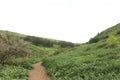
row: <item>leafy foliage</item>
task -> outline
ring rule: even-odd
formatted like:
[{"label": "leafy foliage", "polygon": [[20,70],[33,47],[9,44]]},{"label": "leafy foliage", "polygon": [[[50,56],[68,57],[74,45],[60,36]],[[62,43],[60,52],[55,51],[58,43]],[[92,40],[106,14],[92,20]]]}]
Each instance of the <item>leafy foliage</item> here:
[{"label": "leafy foliage", "polygon": [[27,80],[27,76],[28,70],[22,67],[18,66],[10,65],[12,66],[8,65],[3,65],[5,66],[1,65],[0,66],[0,80]]},{"label": "leafy foliage", "polygon": [[52,80],[118,80],[120,75],[119,73],[120,69],[120,52],[120,48],[118,47],[114,47],[113,49],[109,48],[105,49],[106,48],[96,48],[102,43],[96,43],[94,44],[86,44],[82,45],[79,47],[71,51],[66,52],[62,54],[59,54],[55,56],[50,57],[46,59],[43,59],[43,64],[46,68],[48,73],[52,78]]}]

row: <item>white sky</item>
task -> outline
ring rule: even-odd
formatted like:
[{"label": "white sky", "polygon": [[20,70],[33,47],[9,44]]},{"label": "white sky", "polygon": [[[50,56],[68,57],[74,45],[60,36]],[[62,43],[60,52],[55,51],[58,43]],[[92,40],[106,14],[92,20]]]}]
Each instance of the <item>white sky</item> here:
[{"label": "white sky", "polygon": [[97,33],[102,31],[118,23],[120,23],[120,0],[0,0],[0,29],[4,30],[8,30],[25,34],[40,36],[40,37],[44,37],[56,39],[69,41],[74,42],[85,42],[89,40],[89,38],[90,38],[96,35]]}]

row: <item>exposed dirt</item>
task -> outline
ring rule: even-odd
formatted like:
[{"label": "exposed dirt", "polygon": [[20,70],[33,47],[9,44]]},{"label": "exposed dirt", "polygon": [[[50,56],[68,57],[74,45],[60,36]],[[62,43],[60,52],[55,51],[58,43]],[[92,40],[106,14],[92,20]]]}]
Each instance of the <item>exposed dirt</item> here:
[{"label": "exposed dirt", "polygon": [[28,75],[29,77],[29,79],[27,80],[50,80],[50,77],[48,77],[45,71],[45,68],[43,67],[41,62],[34,64],[33,69],[34,70],[29,71]]}]

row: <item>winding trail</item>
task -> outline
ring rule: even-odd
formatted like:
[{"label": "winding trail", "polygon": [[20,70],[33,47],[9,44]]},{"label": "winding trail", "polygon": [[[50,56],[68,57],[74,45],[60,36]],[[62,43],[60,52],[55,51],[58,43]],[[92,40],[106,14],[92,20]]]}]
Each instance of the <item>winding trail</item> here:
[{"label": "winding trail", "polygon": [[34,64],[33,68],[34,66],[33,70],[30,70],[28,74],[29,78],[28,80],[50,80],[50,77],[48,77],[45,71],[45,69],[42,65],[42,62],[41,62]]}]

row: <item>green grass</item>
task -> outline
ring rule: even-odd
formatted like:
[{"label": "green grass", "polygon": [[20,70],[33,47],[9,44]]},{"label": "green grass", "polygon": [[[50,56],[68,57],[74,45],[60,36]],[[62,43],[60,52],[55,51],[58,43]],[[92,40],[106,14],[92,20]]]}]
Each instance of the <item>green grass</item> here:
[{"label": "green grass", "polygon": [[110,48],[103,48],[105,47],[100,48],[98,47],[104,44],[102,43],[94,43],[92,44],[84,44],[77,48],[68,52],[63,53],[55,56],[50,57],[46,59],[43,59],[43,64],[46,68],[47,69],[47,73],[52,77],[52,80],[119,80],[120,78],[120,47]]}]

